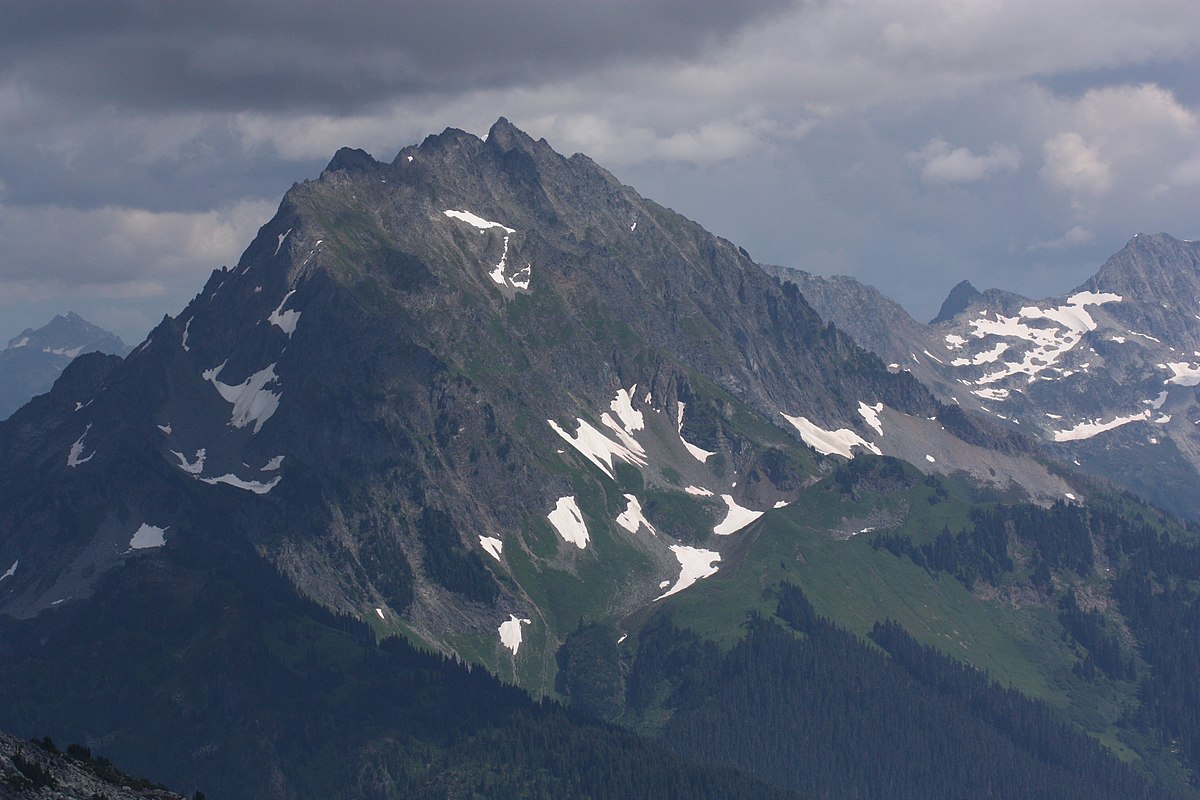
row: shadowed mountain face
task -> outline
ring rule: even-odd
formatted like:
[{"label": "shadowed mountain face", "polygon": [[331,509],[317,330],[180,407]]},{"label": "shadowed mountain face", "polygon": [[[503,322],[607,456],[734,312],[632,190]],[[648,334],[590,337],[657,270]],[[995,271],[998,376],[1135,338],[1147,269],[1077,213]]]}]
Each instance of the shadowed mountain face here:
[{"label": "shadowed mountain face", "polygon": [[68,363],[82,353],[99,352],[123,356],[129,351],[120,338],[86,321],[71,311],[65,316],[59,315],[46,325],[38,329],[27,329],[10,341],[5,349],[0,351],[0,419],[5,419],[34,396],[48,391]]},{"label": "shadowed mountain face", "polygon": [[[22,617],[83,596],[104,571],[180,537],[204,537],[214,523],[239,533],[315,600],[488,664],[534,687],[548,680],[544,658],[581,614],[627,614],[705,573],[735,541],[729,535],[788,497],[828,463],[871,450],[906,457],[931,471],[964,470],[1047,503],[1070,488],[1019,454],[1022,448],[942,406],[907,373],[894,373],[821,320],[793,288],[778,283],[726,241],[636,194],[584,156],[562,157],[501,119],[484,139],[451,129],[380,164],[361,151],[341,150],[318,179],[294,186],[233,269],[218,271],[179,316],[167,319],[119,366],[84,365],[44,401],[17,414],[0,435],[12,445],[5,454],[0,559],[15,569],[0,587],[0,609]],[[671,524],[659,532],[641,514],[654,501],[686,507],[702,527]],[[1007,455],[977,446],[1006,441]],[[211,514],[214,501],[228,508],[217,524]]]},{"label": "shadowed mountain face", "polygon": [[819,312],[898,369],[912,372],[944,401],[982,412],[1043,443],[1047,452],[1067,463],[1111,479],[1176,512],[1200,519],[1200,506],[1195,489],[1200,483],[1200,402],[1195,388],[1200,382],[1200,245],[1161,234],[1138,234],[1093,277],[1065,297],[1035,301],[993,289],[978,294],[968,284],[955,287],[937,319],[927,326],[914,322],[894,304],[848,278],[823,278],[789,270],[778,271],[796,284]]}]

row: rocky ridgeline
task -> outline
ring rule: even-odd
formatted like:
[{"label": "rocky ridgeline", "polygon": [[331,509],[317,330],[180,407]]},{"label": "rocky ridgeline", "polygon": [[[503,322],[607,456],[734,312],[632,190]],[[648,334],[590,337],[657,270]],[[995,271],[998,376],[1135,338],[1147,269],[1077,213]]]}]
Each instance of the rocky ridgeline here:
[{"label": "rocky ridgeline", "polygon": [[95,800],[100,797],[109,800],[184,800],[182,796],[146,780],[132,777],[121,772],[106,759],[93,757],[89,750],[77,745],[70,746],[64,754],[48,739],[28,741],[0,732],[0,796],[12,800]]}]

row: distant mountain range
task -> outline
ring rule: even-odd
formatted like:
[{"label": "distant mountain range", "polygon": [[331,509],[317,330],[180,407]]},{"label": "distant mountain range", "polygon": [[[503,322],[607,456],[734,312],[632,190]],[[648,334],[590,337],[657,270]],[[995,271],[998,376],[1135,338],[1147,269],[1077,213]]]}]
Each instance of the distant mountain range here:
[{"label": "distant mountain range", "polygon": [[[233,268],[217,270],[183,311],[162,321],[128,357],[83,353],[41,394],[0,424],[0,730],[101,744],[128,769],[225,797],[975,797],[1200,797],[1190,772],[1200,761],[1200,652],[1180,621],[1200,612],[1200,529],[1095,476],[1069,433],[1143,425],[1163,438],[1187,415],[1192,365],[1162,333],[1191,308],[1154,309],[1128,269],[1052,304],[960,289],[937,326],[922,326],[872,289],[847,279],[774,278],[733,244],[641,196],[581,154],[564,157],[501,118],[483,139],[451,128],[382,162],[359,150],[340,149],[318,178],[294,186]],[[1169,349],[1113,351],[1134,329]],[[1131,403],[1139,418],[1113,427],[1104,415]],[[1103,366],[1111,381],[1068,394]]]},{"label": "distant mountain range", "polygon": [[848,278],[822,277],[784,268],[772,268],[776,275],[795,283],[818,312],[889,363],[890,369],[911,372],[944,401],[983,413],[1038,441],[1045,452],[1064,464],[1106,477],[1167,509],[1200,521],[1200,401],[1196,387],[1200,382],[1200,244],[1160,234],[1138,235],[1104,264],[1098,273],[1066,296],[1035,301],[993,288],[981,293],[965,282],[955,287],[932,323],[923,326],[873,289]]},{"label": "distant mountain range", "polygon": [[66,365],[81,353],[98,352],[124,356],[129,350],[119,337],[88,322],[72,311],[64,316],[60,314],[40,329],[27,329],[9,341],[6,348],[0,351],[0,419],[5,419],[36,395],[48,392]]}]

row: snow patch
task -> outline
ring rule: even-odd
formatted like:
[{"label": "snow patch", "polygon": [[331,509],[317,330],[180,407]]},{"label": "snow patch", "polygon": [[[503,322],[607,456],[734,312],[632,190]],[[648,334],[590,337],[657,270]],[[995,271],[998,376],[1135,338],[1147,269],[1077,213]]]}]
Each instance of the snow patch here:
[{"label": "snow patch", "polygon": [[636,533],[643,525],[653,534],[657,536],[657,532],[651,523],[644,517],[638,500],[634,494],[624,494],[627,501],[626,510],[619,515],[616,520],[617,524],[631,533]]},{"label": "snow patch", "polygon": [[9,569],[2,575],[0,575],[0,581],[14,576],[18,566],[19,560],[13,562]]},{"label": "snow patch", "polygon": [[876,430],[879,435],[883,436],[883,427],[878,414],[883,410],[883,403],[877,403],[873,406],[869,406],[861,401],[859,403],[858,412],[869,426]]},{"label": "snow patch", "polygon": [[943,337],[948,349],[959,349],[968,341],[963,337],[956,334],[949,334]]},{"label": "snow patch", "polygon": [[509,234],[515,233],[515,229],[510,228],[500,223],[484,219],[468,211],[462,210],[444,210],[445,216],[461,220],[481,230],[487,230],[493,228],[500,228]]},{"label": "snow patch", "polygon": [[[985,374],[976,382],[980,385],[991,383],[1019,374],[1027,375],[1031,383],[1043,371],[1051,367],[1067,352],[1074,348],[1086,333],[1096,329],[1097,323],[1085,307],[1123,301],[1122,296],[1110,293],[1080,292],[1069,297],[1064,305],[1043,309],[1036,306],[1022,307],[1016,316],[1010,318],[998,313],[994,321],[985,315],[969,322],[973,337],[980,339],[990,336],[1024,340],[1030,346],[1021,361],[1002,363],[999,369]],[[957,359],[952,363],[958,366],[996,362],[1007,349],[1002,342],[971,360]],[[1032,327],[1025,322],[1037,320],[1051,323],[1051,327]]]},{"label": "snow patch", "polygon": [[925,457],[926,460],[931,463],[936,463],[936,458],[929,454],[926,454]]},{"label": "snow patch", "polygon": [[375,611],[380,619],[386,621],[385,616],[381,608],[377,607],[376,606]]},{"label": "snow patch", "polygon": [[1052,432],[1052,437],[1055,442],[1074,441],[1088,439],[1105,432],[1135,421],[1150,420],[1151,412],[1147,410],[1138,414],[1122,417],[1118,417],[1106,422],[1095,420],[1086,421],[1066,430]]},{"label": "snow patch", "polygon": [[1003,389],[981,388],[983,389],[972,390],[971,393],[984,399],[1000,401],[1008,398],[1010,393],[1008,389]]},{"label": "snow patch", "polygon": [[29,341],[29,336],[23,336],[16,342],[10,345],[10,349],[14,349],[24,347],[28,345]]},{"label": "snow patch", "polygon": [[669,548],[675,555],[681,567],[680,575],[675,584],[667,591],[655,599],[656,601],[677,593],[689,587],[698,581],[717,573],[718,567],[714,565],[721,560],[720,554],[713,551],[678,545],[673,545]]},{"label": "snow patch", "polygon": [[713,492],[698,486],[690,485],[683,490],[687,493],[691,495],[705,497],[710,497],[715,496]]},{"label": "snow patch", "polygon": [[503,546],[503,542],[497,538],[480,535],[479,538],[482,548],[498,561],[500,561]]},{"label": "snow patch", "polygon": [[1195,386],[1200,384],[1200,366],[1196,366],[1185,362],[1171,362],[1173,363],[1157,364],[1159,368],[1169,369],[1174,373],[1173,376],[1165,380],[1164,383],[1185,386]]},{"label": "snow patch", "polygon": [[295,292],[294,288],[286,294],[277,307],[267,318],[269,322],[282,330],[290,339],[297,325],[302,312],[294,310],[283,311],[283,307]]},{"label": "snow patch", "polygon": [[291,232],[292,230],[290,227],[287,232],[277,235],[277,247],[276,247],[272,257],[276,256],[279,252],[284,241]]},{"label": "snow patch", "polygon": [[82,351],[83,347],[82,345],[74,348],[54,348],[44,347],[42,352],[55,355],[66,356],[71,358],[75,357]]},{"label": "snow patch", "polygon": [[969,359],[965,358],[959,358],[955,359],[951,362],[952,366],[957,366],[980,365],[988,363],[993,363],[999,359],[1001,355],[1008,350],[1010,345],[1005,342],[999,342],[990,350],[984,351]]},{"label": "snow patch", "polygon": [[620,389],[610,404],[610,408],[617,417],[624,429],[631,432],[644,429],[644,418],[642,412],[634,409],[632,405],[632,397],[636,392],[638,385],[634,384],[628,391]]},{"label": "snow patch", "polygon": [[165,544],[164,534],[168,528],[155,526],[145,523],[143,523],[134,534],[129,543],[130,549],[145,549],[161,547]]},{"label": "snow patch", "polygon": [[521,625],[532,625],[531,620],[519,618],[515,615],[510,614],[510,619],[499,626],[498,631],[502,645],[510,650],[515,657],[522,642],[522,636]]},{"label": "snow patch", "polygon": [[563,539],[574,544],[580,549],[585,549],[590,538],[581,513],[573,496],[567,496],[559,499],[554,510],[548,514],[548,520]]},{"label": "snow patch", "polygon": [[702,463],[706,462],[708,458],[715,454],[715,451],[707,451],[689,442],[683,438],[682,431],[684,417],[685,405],[682,401],[677,403],[677,428],[681,441],[690,454]]},{"label": "snow patch", "polygon": [[765,512],[752,510],[741,506],[735,502],[732,496],[727,494],[722,494],[721,498],[729,508],[725,519],[714,528],[714,534],[721,536],[729,535],[741,530],[759,518]]},{"label": "snow patch", "polygon": [[821,428],[802,416],[793,417],[781,412],[782,416],[798,430],[804,442],[823,455],[837,454],[847,458],[852,458],[851,448],[857,446],[863,447],[878,456],[881,452],[877,446],[867,441],[854,431],[844,428],[832,431]]},{"label": "snow patch", "polygon": [[84,447],[84,440],[92,425],[88,424],[85,429],[84,433],[72,444],[68,456],[67,463],[68,467],[76,467],[91,460],[96,455],[94,451],[86,456],[82,455]]},{"label": "snow patch", "polygon": [[206,448],[200,448],[195,452],[194,461],[189,461],[182,452],[174,451],[170,452],[179,459],[178,467],[189,474],[198,475],[202,474],[206,456]]},{"label": "snow patch", "polygon": [[168,436],[172,435],[173,430],[171,424],[169,423],[165,425],[157,425],[156,427],[163,433]]},{"label": "snow patch", "polygon": [[204,482],[212,485],[223,484],[255,493],[261,495],[265,495],[279,483],[281,476],[277,476],[268,483],[244,480],[232,474],[226,474],[221,476],[212,478],[199,478]]},{"label": "snow patch", "polygon": [[583,419],[577,419],[578,429],[573,436],[552,420],[546,420],[552,429],[569,444],[586,458],[601,469],[610,477],[616,477],[613,468],[613,459],[618,458],[638,467],[646,467],[645,450],[606,413],[602,417],[602,422],[616,433],[622,443],[615,442]]},{"label": "snow patch", "polygon": [[269,460],[266,465],[260,468],[260,472],[270,472],[279,470],[284,460],[285,456],[283,455],[278,455]]},{"label": "snow patch", "polygon": [[202,373],[202,377],[213,384],[222,397],[233,406],[230,425],[239,429],[253,422],[255,435],[259,432],[264,424],[278,409],[281,395],[267,389],[267,385],[278,384],[279,379],[274,370],[275,362],[255,373],[239,385],[229,385],[217,380],[227,361],[218,366]]}]

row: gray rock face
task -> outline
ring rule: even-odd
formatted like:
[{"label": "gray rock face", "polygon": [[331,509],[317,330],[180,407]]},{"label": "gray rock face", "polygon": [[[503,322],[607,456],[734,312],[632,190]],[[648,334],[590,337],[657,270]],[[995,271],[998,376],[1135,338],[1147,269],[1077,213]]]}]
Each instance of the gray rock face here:
[{"label": "gray rock face", "polygon": [[90,800],[103,797],[109,800],[182,800],[183,796],[121,773],[106,762],[91,759],[90,752],[80,750],[68,755],[49,749],[45,745],[24,740],[0,732],[0,796],[12,800]]},{"label": "gray rock face", "polygon": [[964,308],[935,324],[923,326],[897,314],[895,305],[863,289],[844,287],[850,279],[807,276],[798,283],[820,313],[899,369],[910,370],[945,401],[982,412],[1042,442],[1045,450],[1064,462],[1107,477],[1176,512],[1200,519],[1200,436],[1196,431],[1200,410],[1196,387],[1200,382],[1200,245],[1163,235],[1138,234],[1093,277],[1065,297],[1035,301],[993,289],[971,295]]},{"label": "gray rock face", "polygon": [[953,288],[941,306],[937,315],[929,323],[936,324],[950,319],[968,307],[981,293],[968,281],[963,280]]},{"label": "gray rock face", "polygon": [[120,338],[88,322],[73,312],[64,315],[59,315],[46,325],[38,329],[27,329],[9,341],[5,349],[0,351],[0,419],[5,419],[34,396],[48,391],[67,364],[81,353],[99,352],[123,356],[129,351]]}]

